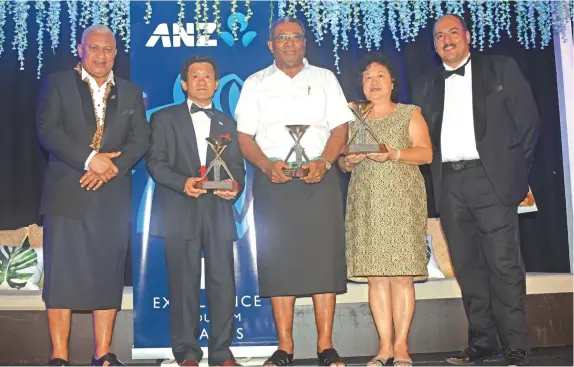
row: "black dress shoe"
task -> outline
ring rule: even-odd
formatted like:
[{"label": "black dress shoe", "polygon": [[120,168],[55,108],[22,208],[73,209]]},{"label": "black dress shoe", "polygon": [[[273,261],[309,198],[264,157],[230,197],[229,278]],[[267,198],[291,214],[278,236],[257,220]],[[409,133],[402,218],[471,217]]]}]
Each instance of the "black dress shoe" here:
[{"label": "black dress shoe", "polygon": [[471,365],[478,361],[488,357],[494,356],[496,354],[495,350],[489,349],[474,345],[469,345],[460,353],[455,354],[446,358],[445,361],[450,364],[457,365]]},{"label": "black dress shoe", "polygon": [[59,358],[53,358],[46,364],[49,366],[70,366],[70,363],[66,360]]},{"label": "black dress shoe", "polygon": [[504,357],[509,366],[529,366],[529,362],[526,351],[519,349],[509,349],[504,351]]},{"label": "black dress shoe", "polygon": [[125,366],[117,357],[114,353],[109,353],[96,360],[92,357],[91,366],[103,366],[105,362],[108,362],[109,366]]}]

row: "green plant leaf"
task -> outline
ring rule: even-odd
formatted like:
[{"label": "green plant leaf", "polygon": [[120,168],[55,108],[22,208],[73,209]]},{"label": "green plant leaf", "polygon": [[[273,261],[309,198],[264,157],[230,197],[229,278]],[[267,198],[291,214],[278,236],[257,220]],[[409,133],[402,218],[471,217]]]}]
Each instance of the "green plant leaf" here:
[{"label": "green plant leaf", "polygon": [[34,275],[38,261],[38,256],[35,250],[30,248],[16,248],[4,246],[0,248],[0,284],[7,283],[9,287],[19,289],[25,286],[29,280]]},{"label": "green plant leaf", "polygon": [[10,247],[6,246],[0,246],[0,284],[2,284],[6,281],[6,277],[7,271],[8,266],[11,253]]}]

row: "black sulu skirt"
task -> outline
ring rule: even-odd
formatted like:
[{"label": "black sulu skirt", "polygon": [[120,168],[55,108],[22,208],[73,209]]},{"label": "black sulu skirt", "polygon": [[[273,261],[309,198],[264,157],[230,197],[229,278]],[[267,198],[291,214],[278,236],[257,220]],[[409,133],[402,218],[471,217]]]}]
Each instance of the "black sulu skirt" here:
[{"label": "black sulu skirt", "polygon": [[332,168],[325,175],[320,183],[308,184],[295,178],[284,184],[272,184],[263,172],[256,170],[253,187],[259,293],[261,297],[286,296],[305,296],[324,293],[346,293],[346,269],[343,200],[338,172]]}]

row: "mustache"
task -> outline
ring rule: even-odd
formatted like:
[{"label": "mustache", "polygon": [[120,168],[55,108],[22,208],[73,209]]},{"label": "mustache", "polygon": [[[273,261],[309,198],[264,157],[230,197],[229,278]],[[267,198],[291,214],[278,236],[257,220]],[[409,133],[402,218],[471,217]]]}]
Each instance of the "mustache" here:
[{"label": "mustache", "polygon": [[446,44],[443,46],[443,50],[446,50],[446,48],[453,46],[454,48],[455,44],[453,43],[448,43],[450,44]]}]

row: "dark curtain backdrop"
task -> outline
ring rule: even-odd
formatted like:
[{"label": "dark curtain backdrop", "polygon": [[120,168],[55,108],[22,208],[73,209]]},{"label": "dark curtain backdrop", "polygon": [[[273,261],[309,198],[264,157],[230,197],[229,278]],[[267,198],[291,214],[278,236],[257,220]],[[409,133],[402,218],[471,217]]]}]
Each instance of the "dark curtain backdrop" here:
[{"label": "dark curtain backdrop", "polygon": [[[46,162],[46,154],[38,144],[35,126],[35,116],[37,100],[43,78],[50,73],[71,68],[79,61],[71,53],[68,39],[70,32],[66,5],[63,3],[61,29],[62,34],[60,47],[53,52],[49,45],[49,38],[45,36],[44,59],[41,80],[36,79],[37,53],[35,14],[30,14],[25,70],[20,71],[16,51],[11,49],[12,31],[14,27],[13,19],[9,18],[5,27],[7,34],[4,51],[0,59],[0,198],[0,230],[17,228],[34,223],[42,224],[38,212],[40,193]],[[546,49],[525,50],[515,40],[505,38],[485,53],[509,55],[515,59],[531,85],[542,120],[542,132],[531,173],[530,182],[539,212],[520,215],[520,229],[523,257],[528,272],[569,272],[569,262],[560,134],[560,127],[554,53],[552,45]],[[431,26],[427,25],[413,43],[401,43],[401,51],[397,50],[390,33],[386,32],[380,50],[390,57],[400,75],[400,87],[399,102],[410,103],[411,89],[417,78],[440,63],[433,49]],[[338,77],[349,100],[363,98],[356,64],[367,51],[356,47],[352,33],[349,51],[339,51],[341,73]],[[313,64],[329,68],[335,71],[331,39],[327,34],[320,48],[316,43],[312,34],[308,29],[307,58]],[[117,76],[129,79],[129,54],[124,52],[122,43],[118,40],[118,53],[114,70]],[[434,205],[430,191],[429,214],[434,215]],[[342,181],[345,185],[349,178],[342,174]],[[423,173],[428,180],[427,168],[422,167]],[[80,38],[82,29],[77,29]],[[131,270],[126,276],[131,279]],[[158,63],[162,60],[149,61]],[[431,190],[429,183],[426,190]]]},{"label": "dark curtain backdrop", "polygon": [[[0,57],[0,230],[19,228],[34,223],[41,225],[41,219],[38,214],[41,187],[46,161],[46,154],[40,147],[37,140],[35,121],[37,99],[45,77],[51,73],[72,68],[79,62],[79,58],[71,54],[70,37],[70,27],[66,2],[62,4],[60,46],[52,51],[49,35],[44,34],[43,63],[40,79],[37,79],[37,60],[38,48],[36,39],[38,31],[38,26],[35,21],[34,7],[30,8],[28,19],[28,32],[27,36],[28,48],[25,53],[24,70],[20,70],[17,51],[12,50],[11,42],[13,38],[14,26],[14,18],[8,16],[4,28],[6,36],[4,51]],[[123,45],[118,38],[118,54],[116,58],[114,72],[120,77],[129,79],[129,54],[123,51]],[[81,38],[82,28],[77,28],[77,40]]]}]

